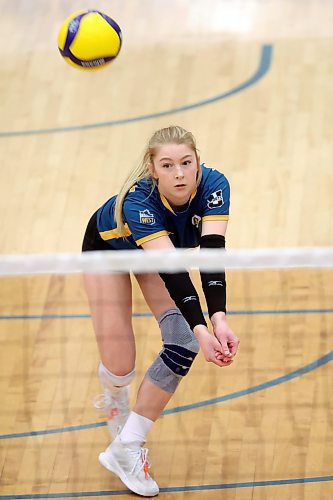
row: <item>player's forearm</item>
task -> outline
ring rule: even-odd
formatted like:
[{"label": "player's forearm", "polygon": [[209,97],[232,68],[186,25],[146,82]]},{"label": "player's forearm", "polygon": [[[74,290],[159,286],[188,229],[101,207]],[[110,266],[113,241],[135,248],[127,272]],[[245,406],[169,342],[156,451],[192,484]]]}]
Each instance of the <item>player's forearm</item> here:
[{"label": "player's forearm", "polygon": [[202,311],[198,295],[188,273],[186,272],[180,273],[159,273],[164,282],[166,287],[168,290],[171,297],[174,301],[187,322],[188,322],[192,330],[198,325],[203,325],[207,326]]}]

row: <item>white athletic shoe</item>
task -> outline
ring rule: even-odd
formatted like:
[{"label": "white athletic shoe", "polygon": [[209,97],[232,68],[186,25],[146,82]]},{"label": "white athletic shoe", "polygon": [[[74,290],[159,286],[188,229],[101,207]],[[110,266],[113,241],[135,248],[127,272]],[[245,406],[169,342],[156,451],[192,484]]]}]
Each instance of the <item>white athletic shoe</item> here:
[{"label": "white athletic shoe", "polygon": [[148,460],[148,449],[141,446],[141,443],[136,442],[123,444],[118,436],[109,446],[106,450],[99,455],[99,462],[107,469],[117,475],[120,479],[132,492],[145,497],[156,496],[159,492],[159,488],[157,484],[149,474],[150,464]]},{"label": "white athletic shoe", "polygon": [[107,426],[113,440],[121,430],[125,423],[130,413],[129,402],[129,390],[127,386],[112,389],[112,390],[104,386],[104,393],[96,397],[94,401],[94,405],[96,409],[105,413],[107,417]]}]

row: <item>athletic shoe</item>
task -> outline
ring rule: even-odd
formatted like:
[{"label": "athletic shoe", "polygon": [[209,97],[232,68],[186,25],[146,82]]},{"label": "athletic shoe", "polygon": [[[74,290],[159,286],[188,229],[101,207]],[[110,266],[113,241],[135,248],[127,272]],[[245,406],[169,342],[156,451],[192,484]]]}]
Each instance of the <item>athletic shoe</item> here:
[{"label": "athletic shoe", "polygon": [[105,413],[107,417],[107,426],[113,440],[121,430],[125,423],[130,413],[129,404],[129,391],[128,386],[110,389],[104,386],[104,393],[96,397],[94,401],[94,405],[96,409]]},{"label": "athletic shoe", "polygon": [[109,446],[106,450],[99,455],[99,462],[108,470],[116,474],[125,485],[133,492],[139,495],[147,497],[159,495],[159,486],[149,474],[150,464],[148,458],[148,449],[142,447],[142,443],[136,442],[123,444],[118,436]]}]

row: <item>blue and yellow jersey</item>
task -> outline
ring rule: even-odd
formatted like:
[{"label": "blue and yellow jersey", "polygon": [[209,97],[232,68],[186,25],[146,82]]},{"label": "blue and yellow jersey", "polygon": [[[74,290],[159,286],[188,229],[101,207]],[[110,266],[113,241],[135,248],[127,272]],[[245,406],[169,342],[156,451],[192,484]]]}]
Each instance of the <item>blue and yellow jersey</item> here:
[{"label": "blue and yellow jersey", "polygon": [[215,169],[206,167],[203,163],[202,168],[202,177],[199,185],[192,195],[186,208],[181,211],[174,211],[164,196],[159,192],[157,186],[152,190],[151,180],[141,180],[129,190],[125,198],[123,208],[123,218],[126,229],[126,238],[120,236],[117,230],[114,218],[115,196],[110,199],[98,210],[97,219],[98,230],[103,240],[107,242],[113,249],[136,249],[146,242],[161,236],[168,235],[176,248],[192,248],[198,246],[201,230],[202,221],[209,220],[228,220],[229,215],[230,195],[229,183],[224,175]]}]

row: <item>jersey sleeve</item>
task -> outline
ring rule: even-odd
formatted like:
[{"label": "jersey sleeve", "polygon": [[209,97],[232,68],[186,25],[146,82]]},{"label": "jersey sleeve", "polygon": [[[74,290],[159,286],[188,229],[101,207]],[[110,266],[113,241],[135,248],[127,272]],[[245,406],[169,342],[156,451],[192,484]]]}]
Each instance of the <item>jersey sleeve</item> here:
[{"label": "jersey sleeve", "polygon": [[170,234],[165,228],[165,225],[162,214],[160,212],[159,208],[150,197],[143,193],[138,192],[128,193],[125,199],[123,207],[123,213],[125,222],[127,222],[129,228],[132,236],[137,245],[139,246],[146,242],[162,236],[166,236]]},{"label": "jersey sleeve", "polygon": [[227,221],[229,219],[230,197],[230,186],[228,181],[224,175],[216,170],[212,170],[211,173],[206,182],[202,196],[202,220],[223,220]]}]

